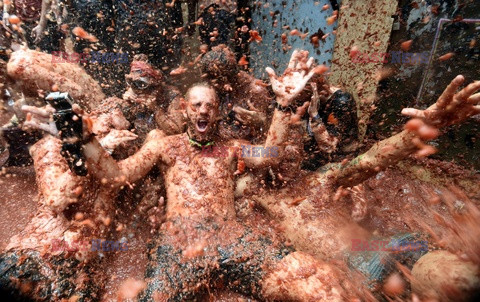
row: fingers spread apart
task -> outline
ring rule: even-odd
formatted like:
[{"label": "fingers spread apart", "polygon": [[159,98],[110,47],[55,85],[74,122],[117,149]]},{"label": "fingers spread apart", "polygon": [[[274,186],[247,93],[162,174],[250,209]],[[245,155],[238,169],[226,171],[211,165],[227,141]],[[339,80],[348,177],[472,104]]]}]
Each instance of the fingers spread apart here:
[{"label": "fingers spread apart", "polygon": [[480,93],[477,93],[472,95],[467,99],[467,101],[470,105],[471,104],[476,105],[480,103]]},{"label": "fingers spread apart", "polygon": [[401,112],[403,115],[408,116],[413,118],[417,118],[424,119],[425,117],[425,113],[423,110],[419,110],[414,108],[403,108]]},{"label": "fingers spread apart", "polygon": [[478,81],[470,84],[454,96],[452,101],[448,104],[447,102],[445,109],[450,112],[455,111],[462,103],[466,103],[468,102],[468,98],[479,89],[480,89],[480,81]]},{"label": "fingers spread apart", "polygon": [[454,95],[457,90],[463,83],[465,79],[462,75],[457,75],[459,76],[455,77],[447,87],[439,98],[436,104],[439,109],[444,108],[452,101]]}]

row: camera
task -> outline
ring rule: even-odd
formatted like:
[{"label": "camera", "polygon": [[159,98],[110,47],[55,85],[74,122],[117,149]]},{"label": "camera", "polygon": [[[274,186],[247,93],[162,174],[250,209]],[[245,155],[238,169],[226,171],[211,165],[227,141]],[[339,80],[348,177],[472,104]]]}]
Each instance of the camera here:
[{"label": "camera", "polygon": [[53,115],[53,119],[63,141],[61,153],[64,158],[66,159],[71,171],[78,175],[83,176],[87,175],[87,170],[85,164],[85,158],[83,152],[83,146],[82,142],[83,134],[83,126],[81,117],[74,113],[72,109],[74,102],[68,93],[53,92],[47,95],[46,100],[56,111]]}]

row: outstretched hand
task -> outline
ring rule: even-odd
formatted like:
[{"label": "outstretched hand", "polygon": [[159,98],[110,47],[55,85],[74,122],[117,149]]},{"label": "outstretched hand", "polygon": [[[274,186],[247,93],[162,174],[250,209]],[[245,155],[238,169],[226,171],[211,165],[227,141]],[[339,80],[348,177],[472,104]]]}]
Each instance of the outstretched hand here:
[{"label": "outstretched hand", "polygon": [[37,107],[33,106],[23,105],[21,110],[27,114],[26,119],[27,120],[23,123],[23,127],[27,129],[31,128],[40,130],[45,131],[51,134],[56,136],[58,134],[58,130],[52,117],[52,116],[55,111],[55,109],[49,105],[42,107]]},{"label": "outstretched hand", "polygon": [[235,106],[231,109],[237,114],[235,116],[239,121],[245,125],[256,126],[261,127],[265,122],[265,116],[259,112],[257,111],[252,110],[248,110],[239,106]]},{"label": "outstretched hand", "polygon": [[[49,104],[43,107],[39,107],[24,105],[20,109],[27,114],[26,119],[22,126],[26,129],[38,129],[49,133],[55,136],[59,135],[59,131],[57,128],[54,120],[52,115],[57,111]],[[73,104],[72,107],[73,112],[83,119],[86,124],[84,128],[84,134],[90,132],[92,127],[88,124],[92,122],[88,117],[84,118],[84,112],[78,104]],[[86,118],[89,121],[85,121]]]},{"label": "outstretched hand", "polygon": [[102,147],[103,147],[108,151],[111,153],[120,145],[125,142],[131,141],[137,139],[138,137],[136,134],[128,130],[123,130],[111,129],[108,134],[99,141]]},{"label": "outstretched hand", "polygon": [[282,106],[289,106],[291,103],[305,87],[307,83],[315,73],[315,70],[312,68],[314,61],[313,57],[308,58],[308,51],[302,51],[294,50],[287,68],[281,77],[277,76],[272,68],[268,67],[267,66],[266,71],[269,76],[272,88],[277,97],[277,102]]},{"label": "outstretched hand", "polygon": [[457,93],[456,92],[458,88],[462,85],[465,79],[462,75],[458,75],[446,88],[435,104],[424,110],[420,110],[412,108],[404,108],[401,114],[414,118],[422,119],[424,122],[437,128],[445,127],[454,124],[460,123],[472,116],[480,113],[480,93],[476,93],[480,88],[480,81],[476,81],[470,84]]}]

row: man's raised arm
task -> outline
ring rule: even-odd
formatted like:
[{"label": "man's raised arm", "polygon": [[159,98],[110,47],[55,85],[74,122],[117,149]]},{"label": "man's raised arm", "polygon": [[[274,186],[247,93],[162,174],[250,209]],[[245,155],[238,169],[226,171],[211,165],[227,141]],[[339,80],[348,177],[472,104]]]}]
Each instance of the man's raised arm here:
[{"label": "man's raised arm", "polygon": [[88,171],[97,178],[114,186],[122,186],[127,182],[132,183],[145,176],[161,158],[162,146],[163,144],[161,138],[165,136],[162,131],[155,129],[148,134],[144,144],[135,154],[119,162],[115,161],[111,156],[100,144],[94,137],[83,146],[83,152],[86,158]]},{"label": "man's raised arm", "polygon": [[[74,119],[82,115],[82,111],[77,104],[72,106],[73,111],[72,120],[64,120],[65,126],[60,132],[57,128],[56,122],[52,121],[52,115],[57,111],[49,105],[43,108],[39,108],[30,106],[23,106],[22,110],[28,113],[27,120],[24,124],[25,127],[30,127],[46,131],[56,136],[61,136],[64,145],[82,145],[79,149],[66,148],[67,161],[74,158],[73,164],[70,168],[74,170],[84,165],[81,154],[83,155],[87,165],[88,172],[96,178],[114,186],[122,186],[127,182],[131,183],[145,176],[154,165],[161,159],[163,142],[161,138],[165,136],[163,132],[159,130],[153,130],[148,134],[144,144],[138,152],[126,159],[119,162],[113,159],[109,153],[104,149],[96,138],[91,134],[92,122],[90,118],[86,117],[83,118],[83,127],[77,128],[69,125],[77,124]],[[62,136],[62,131],[67,132],[69,137]],[[89,137],[89,139],[82,139],[82,137]]]},{"label": "man's raised arm", "polygon": [[[324,68],[313,68],[314,58],[308,58],[308,51],[301,51],[295,50],[293,53],[287,68],[281,77],[277,77],[273,69],[267,67],[266,70],[270,78],[272,88],[276,96],[276,108],[274,112],[270,128],[268,132],[266,141],[264,146],[253,146],[263,148],[277,148],[280,155],[283,151],[288,135],[292,116],[295,112],[297,108],[293,108],[292,104],[295,99],[305,87],[307,83],[314,74],[326,71]],[[281,156],[269,157],[245,157],[244,161],[247,167],[262,167],[270,165],[275,165],[279,163]]]},{"label": "man's raised arm", "polygon": [[349,187],[357,185],[382,170],[416,152],[420,156],[425,156],[434,153],[435,149],[423,142],[436,138],[440,134],[439,130],[447,126],[460,123],[472,116],[480,113],[480,93],[473,94],[480,89],[480,81],[473,82],[457,93],[455,93],[464,81],[464,77],[459,75],[449,84],[436,103],[425,110],[421,110],[410,108],[406,108],[402,110],[402,114],[415,118],[407,123],[404,130],[398,134],[377,143],[365,153],[360,155],[345,165],[330,171],[327,175],[332,177],[328,179],[338,185]]}]

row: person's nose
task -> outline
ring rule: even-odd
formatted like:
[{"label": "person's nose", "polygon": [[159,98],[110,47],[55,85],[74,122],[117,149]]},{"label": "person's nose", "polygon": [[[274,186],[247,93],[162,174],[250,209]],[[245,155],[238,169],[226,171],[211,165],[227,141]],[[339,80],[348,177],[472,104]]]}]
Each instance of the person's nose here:
[{"label": "person's nose", "polygon": [[206,104],[202,104],[200,108],[199,113],[203,115],[207,115],[208,113],[208,108]]}]

